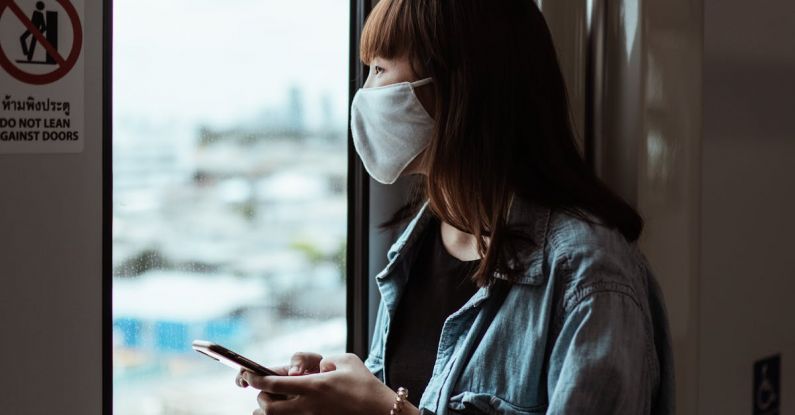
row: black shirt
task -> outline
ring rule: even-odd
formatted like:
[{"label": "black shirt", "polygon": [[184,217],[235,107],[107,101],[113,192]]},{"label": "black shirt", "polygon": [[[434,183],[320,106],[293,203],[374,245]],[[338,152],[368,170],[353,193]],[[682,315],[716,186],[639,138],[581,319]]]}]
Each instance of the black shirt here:
[{"label": "black shirt", "polygon": [[423,237],[409,276],[407,284],[399,301],[387,340],[385,365],[387,376],[387,385],[394,389],[403,386],[409,390],[409,401],[416,406],[431,377],[436,358],[442,326],[447,317],[462,307],[474,294],[478,288],[470,278],[481,260],[462,261],[452,256],[443,245],[441,237],[441,221],[435,219]]}]

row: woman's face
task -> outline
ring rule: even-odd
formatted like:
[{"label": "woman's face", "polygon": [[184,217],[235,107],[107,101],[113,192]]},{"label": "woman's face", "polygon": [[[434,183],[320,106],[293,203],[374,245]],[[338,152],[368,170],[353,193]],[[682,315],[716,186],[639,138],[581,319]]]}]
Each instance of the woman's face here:
[{"label": "woman's face", "polygon": [[[413,82],[424,78],[423,74],[417,74],[412,66],[408,57],[404,57],[389,59],[379,57],[375,57],[370,63],[368,76],[363,88],[379,87],[402,82]],[[434,118],[434,95],[432,84],[427,84],[422,86],[415,88],[415,93],[425,110]],[[420,154],[406,167],[402,174],[420,173],[427,174],[427,170],[424,165],[423,160],[427,151],[425,150]]]}]

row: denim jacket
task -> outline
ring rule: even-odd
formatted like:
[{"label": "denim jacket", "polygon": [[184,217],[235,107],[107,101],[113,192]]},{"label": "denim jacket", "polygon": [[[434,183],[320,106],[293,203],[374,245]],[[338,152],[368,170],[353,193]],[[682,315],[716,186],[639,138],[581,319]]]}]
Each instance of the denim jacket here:
[{"label": "denim jacket", "polygon": [[[539,206],[517,198],[509,212],[507,224],[519,226],[535,237],[537,248],[523,253],[527,271],[514,284],[496,284],[479,289],[466,304],[447,318],[442,329],[432,376],[418,406],[423,414],[670,414],[674,412],[674,380],[669,330],[662,294],[645,258],[634,242],[630,244],[618,231],[604,226],[592,215],[593,224],[568,214]],[[373,338],[365,366],[382,381],[386,379],[384,361],[390,325],[416,253],[417,241],[432,218],[427,201],[387,253],[388,265],[375,277],[381,296]],[[499,286],[509,286],[498,302],[496,293]],[[506,280],[502,274],[494,274],[499,279]]]}]

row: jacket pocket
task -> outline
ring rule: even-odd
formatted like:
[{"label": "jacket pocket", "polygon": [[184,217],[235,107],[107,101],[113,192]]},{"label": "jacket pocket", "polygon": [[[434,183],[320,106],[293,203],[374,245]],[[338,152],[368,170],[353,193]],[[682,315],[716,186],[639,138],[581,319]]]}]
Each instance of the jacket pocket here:
[{"label": "jacket pocket", "polygon": [[484,393],[462,392],[450,398],[448,404],[448,408],[458,413],[466,415],[499,414],[510,414],[523,415],[540,414],[545,413],[548,405],[546,404],[541,405],[525,406],[516,405],[495,395]]}]

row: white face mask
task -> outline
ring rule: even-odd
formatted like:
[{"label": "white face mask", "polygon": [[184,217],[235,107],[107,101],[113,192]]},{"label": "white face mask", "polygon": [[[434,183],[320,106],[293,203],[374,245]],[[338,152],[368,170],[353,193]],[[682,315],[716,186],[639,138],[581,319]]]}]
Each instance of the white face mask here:
[{"label": "white face mask", "polygon": [[393,184],[402,172],[430,143],[435,122],[421,104],[414,92],[414,88],[431,83],[431,77],[413,82],[404,82],[378,87],[359,89],[353,99],[351,111],[351,125],[354,145],[368,173],[377,181],[384,184]]}]

